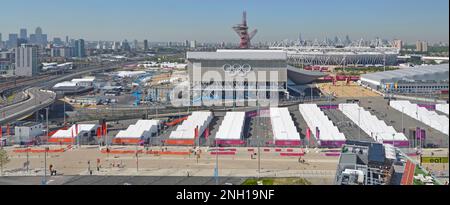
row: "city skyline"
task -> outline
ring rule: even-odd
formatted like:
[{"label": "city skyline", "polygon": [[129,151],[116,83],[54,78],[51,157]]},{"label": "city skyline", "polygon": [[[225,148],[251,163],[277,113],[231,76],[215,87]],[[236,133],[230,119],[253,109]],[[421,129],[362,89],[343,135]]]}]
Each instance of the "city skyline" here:
[{"label": "city skyline", "polygon": [[[58,37],[63,38],[68,35],[71,39],[82,38],[91,41],[103,40],[108,41],[137,40],[142,41],[147,38],[150,42],[157,42],[195,40],[202,42],[237,42],[237,37],[231,27],[241,22],[241,12],[246,10],[248,14],[248,23],[251,28],[256,28],[261,32],[255,37],[254,42],[279,41],[286,39],[297,39],[300,32],[304,39],[322,39],[336,36],[343,38],[348,34],[353,40],[362,38],[371,39],[378,37],[389,39],[402,39],[410,44],[418,40],[424,40],[432,43],[449,41],[448,0],[436,0],[431,3],[424,3],[420,1],[390,1],[386,0],[370,1],[353,1],[340,4],[335,1],[318,1],[314,2],[306,1],[239,1],[213,2],[189,0],[185,1],[176,0],[162,1],[143,1],[137,0],[130,3],[119,1],[102,1],[88,2],[84,0],[73,2],[62,2],[51,0],[38,1],[29,1],[29,6],[23,8],[21,4],[14,2],[3,3],[7,8],[4,13],[8,20],[1,20],[3,40],[11,33],[19,33],[20,29],[26,28],[30,36],[37,26],[43,28],[43,32],[49,35],[49,40]],[[40,19],[29,22],[22,19]],[[276,15],[279,11],[284,15]]]}]

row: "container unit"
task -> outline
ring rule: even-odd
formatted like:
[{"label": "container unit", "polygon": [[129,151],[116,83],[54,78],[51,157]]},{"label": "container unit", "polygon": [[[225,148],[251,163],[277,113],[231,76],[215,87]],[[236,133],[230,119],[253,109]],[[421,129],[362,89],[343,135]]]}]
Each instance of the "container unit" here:
[{"label": "container unit", "polygon": [[430,111],[423,107],[419,107],[418,105],[410,103],[409,101],[391,101],[390,106],[399,111],[417,120],[422,122],[427,125],[447,135],[449,135],[449,118],[446,116],[437,114],[435,111]]},{"label": "container unit", "polygon": [[227,112],[222,123],[219,128],[215,138],[217,144],[226,145],[240,145],[244,143],[242,139],[243,131],[244,131],[245,119],[245,112]]},{"label": "container unit", "polygon": [[437,110],[446,114],[449,115],[449,104],[436,104],[436,110]]},{"label": "container unit", "polygon": [[298,133],[294,123],[287,108],[270,108],[270,117],[272,125],[274,140],[275,145],[282,146],[297,146],[301,145],[301,141],[299,133]]},{"label": "container unit", "polygon": [[157,133],[159,128],[160,122],[159,120],[139,120],[136,124],[132,125],[131,125],[125,130],[123,130],[119,131],[115,137],[113,142],[116,144],[136,144],[149,139]]},{"label": "container unit", "polygon": [[319,137],[316,132],[312,133],[315,138],[317,139],[321,146],[326,147],[339,147],[345,144],[346,138],[330,120],[316,104],[299,104],[299,110],[306,122],[310,130],[319,130]]},{"label": "container unit", "polygon": [[356,104],[340,104],[339,108],[349,119],[353,121],[354,124],[359,125],[362,131],[363,131],[373,138],[374,140],[378,142],[390,144],[394,143],[396,146],[405,147],[409,146],[409,142],[405,135],[396,131],[392,126],[388,126],[384,121],[380,120],[369,112],[365,110],[361,107]]},{"label": "container unit", "polygon": [[[193,112],[191,116],[190,116],[180,125],[179,125],[175,131],[172,131],[169,137],[169,140],[165,140],[167,144],[178,145],[193,145],[195,142],[195,138],[201,136],[209,126],[209,125],[213,118],[212,112]],[[196,128],[198,128],[198,132],[196,137]]]}]

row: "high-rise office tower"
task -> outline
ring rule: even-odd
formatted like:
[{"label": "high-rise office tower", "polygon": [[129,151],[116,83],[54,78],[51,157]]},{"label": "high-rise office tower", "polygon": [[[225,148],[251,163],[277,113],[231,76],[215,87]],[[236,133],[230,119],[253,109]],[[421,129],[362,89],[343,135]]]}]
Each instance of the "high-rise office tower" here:
[{"label": "high-rise office tower", "polygon": [[8,48],[12,48],[17,47],[18,43],[18,34],[9,34],[8,45],[7,43]]},{"label": "high-rise office tower", "polygon": [[28,44],[23,44],[17,47],[16,46],[15,57],[15,74],[16,76],[20,76],[31,77],[39,73],[38,66],[38,49],[36,46]]},{"label": "high-rise office tower", "polygon": [[77,57],[82,58],[86,56],[85,51],[85,43],[83,39],[78,39],[80,40],[75,40],[74,51],[75,51],[74,53],[74,57]]},{"label": "high-rise office tower", "polygon": [[144,40],[144,51],[148,51],[149,49],[148,40]]},{"label": "high-rise office tower", "polygon": [[139,50],[138,41],[136,40],[134,40],[133,45],[135,51],[138,50]]},{"label": "high-rise office tower", "polygon": [[28,30],[23,28],[21,29],[20,30],[20,39],[22,39],[27,40],[28,38],[27,31]]},{"label": "high-rise office tower", "polygon": [[31,43],[43,46],[47,44],[48,40],[47,39],[47,35],[42,33],[42,28],[38,27],[37,27],[34,34],[31,34],[29,39],[30,43]]}]

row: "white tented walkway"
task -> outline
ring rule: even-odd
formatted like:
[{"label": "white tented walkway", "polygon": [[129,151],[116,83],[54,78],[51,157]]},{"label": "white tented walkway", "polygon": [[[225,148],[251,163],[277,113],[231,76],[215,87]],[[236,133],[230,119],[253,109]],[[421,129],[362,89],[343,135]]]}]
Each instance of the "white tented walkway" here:
[{"label": "white tented walkway", "polygon": [[423,107],[419,107],[417,104],[413,104],[408,101],[391,101],[390,106],[399,111],[417,120],[422,122],[427,125],[447,135],[449,135],[449,118],[445,116],[441,115],[439,115],[434,111],[430,111]]},{"label": "white tented walkway", "polygon": [[392,126],[388,126],[384,121],[380,120],[375,116],[370,113],[363,108],[356,104],[340,104],[339,109],[351,120],[357,125],[366,133],[370,136],[376,141],[383,143],[383,142],[402,141],[408,141],[405,135],[396,131]]},{"label": "white tented walkway", "polygon": [[146,139],[152,137],[153,134],[157,133],[160,122],[159,120],[139,120],[136,124],[132,125],[129,126],[126,130],[122,130],[118,132],[115,138],[119,138],[123,139],[127,138],[140,139]]},{"label": "white tented walkway", "polygon": [[300,136],[297,130],[288,110],[288,108],[270,108],[270,118],[271,120],[274,139],[276,142],[277,140],[284,141],[300,141]]},{"label": "white tented walkway", "polygon": [[242,136],[244,127],[245,117],[245,112],[227,112],[222,123],[219,128],[215,138],[221,140],[240,140]]},{"label": "white tented walkway", "polygon": [[449,115],[449,104],[437,104],[436,106],[436,110],[437,110],[446,114]]},{"label": "white tented walkway", "polygon": [[[308,126],[311,130],[319,129],[320,133],[319,140],[328,141],[345,141],[346,139],[344,135],[339,131],[337,127],[333,125],[332,121],[328,118],[316,104],[299,104],[299,110],[302,115]],[[317,139],[316,133],[312,132],[312,133]]]},{"label": "white tented walkway", "polygon": [[197,126],[198,128],[198,134],[201,135],[206,129],[209,125],[211,121],[213,118],[213,116],[211,112],[194,112],[189,116],[187,120],[185,120],[182,124],[178,126],[176,130],[172,132],[171,133],[169,137],[171,139],[195,139],[195,130]]}]

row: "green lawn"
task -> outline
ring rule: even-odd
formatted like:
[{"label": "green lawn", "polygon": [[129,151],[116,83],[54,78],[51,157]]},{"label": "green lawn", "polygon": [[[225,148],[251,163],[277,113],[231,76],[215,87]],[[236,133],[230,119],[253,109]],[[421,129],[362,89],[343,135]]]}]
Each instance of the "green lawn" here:
[{"label": "green lawn", "polygon": [[[422,174],[424,177],[429,176],[431,175],[425,173],[424,171],[419,168],[419,166],[416,166],[415,169],[414,176],[416,176],[420,174]],[[425,185],[424,183],[419,180],[414,179],[413,182],[414,185]],[[436,185],[436,182],[433,183]]]}]

